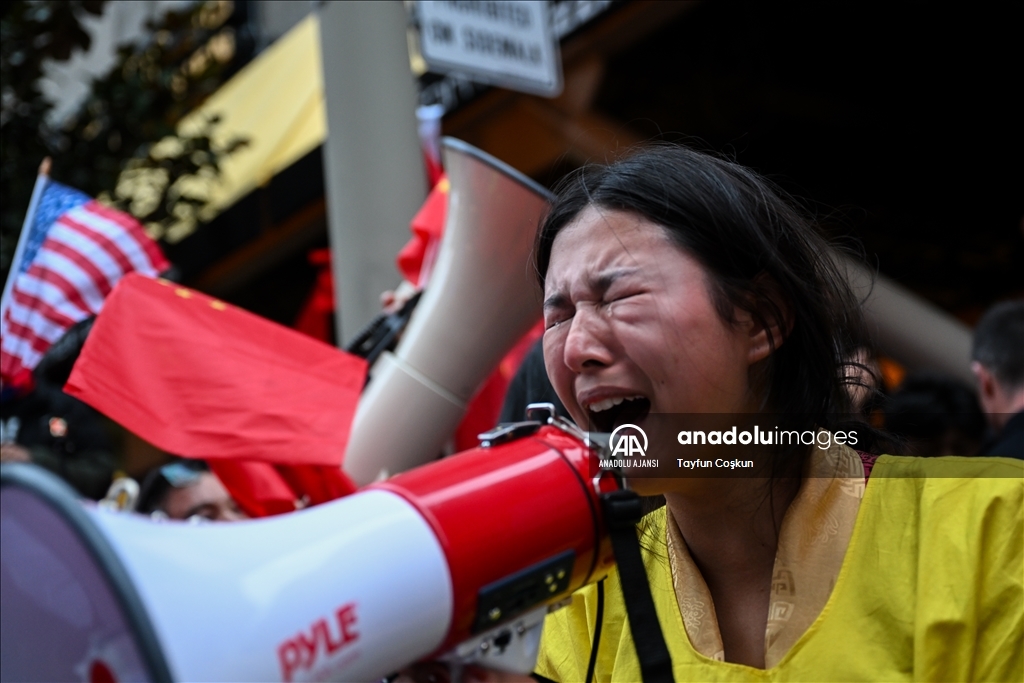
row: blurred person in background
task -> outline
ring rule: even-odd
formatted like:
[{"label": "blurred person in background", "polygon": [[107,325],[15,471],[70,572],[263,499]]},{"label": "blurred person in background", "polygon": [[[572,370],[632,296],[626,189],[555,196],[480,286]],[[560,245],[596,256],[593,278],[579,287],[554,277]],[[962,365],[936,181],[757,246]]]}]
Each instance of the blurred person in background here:
[{"label": "blurred person in background", "polygon": [[948,455],[977,455],[985,430],[985,418],[974,392],[967,385],[952,377],[930,373],[914,373],[907,377],[896,392],[885,403],[883,409],[886,430],[903,441],[903,454],[924,457],[936,457]]},{"label": "blurred person in background", "polygon": [[240,508],[219,479],[202,460],[176,459],[150,471],[145,477],[141,486],[136,511],[153,516],[178,520],[237,521],[248,519],[248,515]]},{"label": "blurred person in background", "polygon": [[1024,459],[1024,299],[997,304],[987,311],[975,328],[972,352],[972,369],[977,379],[981,406],[987,417],[992,434],[982,447],[980,455],[1010,457]]},{"label": "blurred person in background", "polygon": [[101,417],[96,411],[42,379],[37,377],[33,390],[26,395],[6,402],[3,408],[3,434],[0,446],[0,459],[4,462],[32,462],[58,475],[85,497],[94,500],[102,498],[110,485],[116,464],[112,446]]}]

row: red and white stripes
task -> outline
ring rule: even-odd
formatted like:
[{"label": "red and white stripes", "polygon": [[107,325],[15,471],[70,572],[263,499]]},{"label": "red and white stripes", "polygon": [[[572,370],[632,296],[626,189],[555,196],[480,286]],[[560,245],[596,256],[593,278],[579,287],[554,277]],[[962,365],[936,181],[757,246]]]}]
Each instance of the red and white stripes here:
[{"label": "red and white stripes", "polygon": [[17,278],[11,291],[10,305],[3,318],[3,337],[0,341],[0,375],[7,380],[35,367],[47,349],[61,337],[70,326],[100,311],[108,294],[125,274],[132,271],[155,277],[169,265],[157,246],[134,218],[92,200],[61,215],[50,228],[42,245],[28,268],[10,276]]}]

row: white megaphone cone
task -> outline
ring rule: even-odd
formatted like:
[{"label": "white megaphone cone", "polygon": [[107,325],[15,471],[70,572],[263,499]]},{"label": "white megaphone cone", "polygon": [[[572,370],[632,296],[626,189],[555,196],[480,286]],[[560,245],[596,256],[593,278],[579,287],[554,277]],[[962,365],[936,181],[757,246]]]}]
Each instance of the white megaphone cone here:
[{"label": "white megaphone cone", "polygon": [[4,486],[3,493],[3,681],[81,680],[106,683],[129,681],[287,681],[310,680],[374,681],[411,654],[415,659],[429,654],[443,640],[451,621],[451,584],[443,552],[423,518],[397,495],[382,491],[354,495],[331,504],[281,517],[230,524],[157,523],[144,516],[83,507],[69,496],[41,498],[19,487]]},{"label": "white megaphone cone", "polygon": [[468,451],[403,474],[342,499],[278,517],[232,523],[190,524],[115,512],[79,502],[66,484],[34,465],[4,464],[0,469],[0,620],[0,681],[84,680],[93,683],[128,681],[374,681],[429,655],[526,673],[532,669],[546,606],[607,573],[614,560],[600,520],[598,495],[615,481],[594,486],[595,461],[573,430],[552,420],[547,427],[534,422],[528,437]]},{"label": "white megaphone cone", "polygon": [[360,485],[376,480],[382,472],[394,474],[435,459],[462,417],[468,401],[504,355],[540,317],[540,292],[529,261],[538,225],[550,203],[551,193],[500,161],[463,142],[448,138],[443,141],[443,157],[450,184],[446,226],[440,250],[430,281],[394,354],[384,353],[372,370],[372,379],[360,401],[344,458],[344,470]]}]

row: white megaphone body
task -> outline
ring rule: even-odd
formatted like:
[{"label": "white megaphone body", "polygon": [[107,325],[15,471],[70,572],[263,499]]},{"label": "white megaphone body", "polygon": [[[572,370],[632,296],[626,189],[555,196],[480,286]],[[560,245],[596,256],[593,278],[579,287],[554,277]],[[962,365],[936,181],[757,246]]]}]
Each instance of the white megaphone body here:
[{"label": "white megaphone body", "polygon": [[595,477],[595,461],[571,426],[550,418],[547,425],[519,423],[520,438],[469,451],[400,475],[338,501],[278,517],[227,524],[159,521],[82,504],[61,481],[34,466],[4,464],[0,471],[2,657],[0,675],[4,681],[58,680],[115,681],[374,681],[428,655],[524,672],[532,669],[546,607],[605,574],[614,561],[601,521],[598,487],[616,488],[613,479]]},{"label": "white megaphone body", "polygon": [[544,188],[502,162],[461,141],[445,137],[442,152],[450,186],[445,229],[435,267],[423,295],[395,352],[382,354],[371,372],[372,379],[361,397],[344,458],[344,469],[359,486],[377,480],[382,472],[394,474],[436,459],[464,413],[468,402],[503,356],[541,316],[540,292],[529,262],[535,236],[552,195]]}]

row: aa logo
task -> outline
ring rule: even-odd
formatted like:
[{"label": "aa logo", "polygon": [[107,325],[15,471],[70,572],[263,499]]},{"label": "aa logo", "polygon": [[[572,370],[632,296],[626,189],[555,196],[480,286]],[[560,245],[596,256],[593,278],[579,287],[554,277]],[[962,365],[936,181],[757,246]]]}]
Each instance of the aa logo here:
[{"label": "aa logo", "polygon": [[635,456],[644,457],[648,446],[648,439],[646,433],[638,426],[631,424],[624,424],[615,428],[610,436],[609,442],[612,448],[611,456],[625,456],[630,457]]}]

